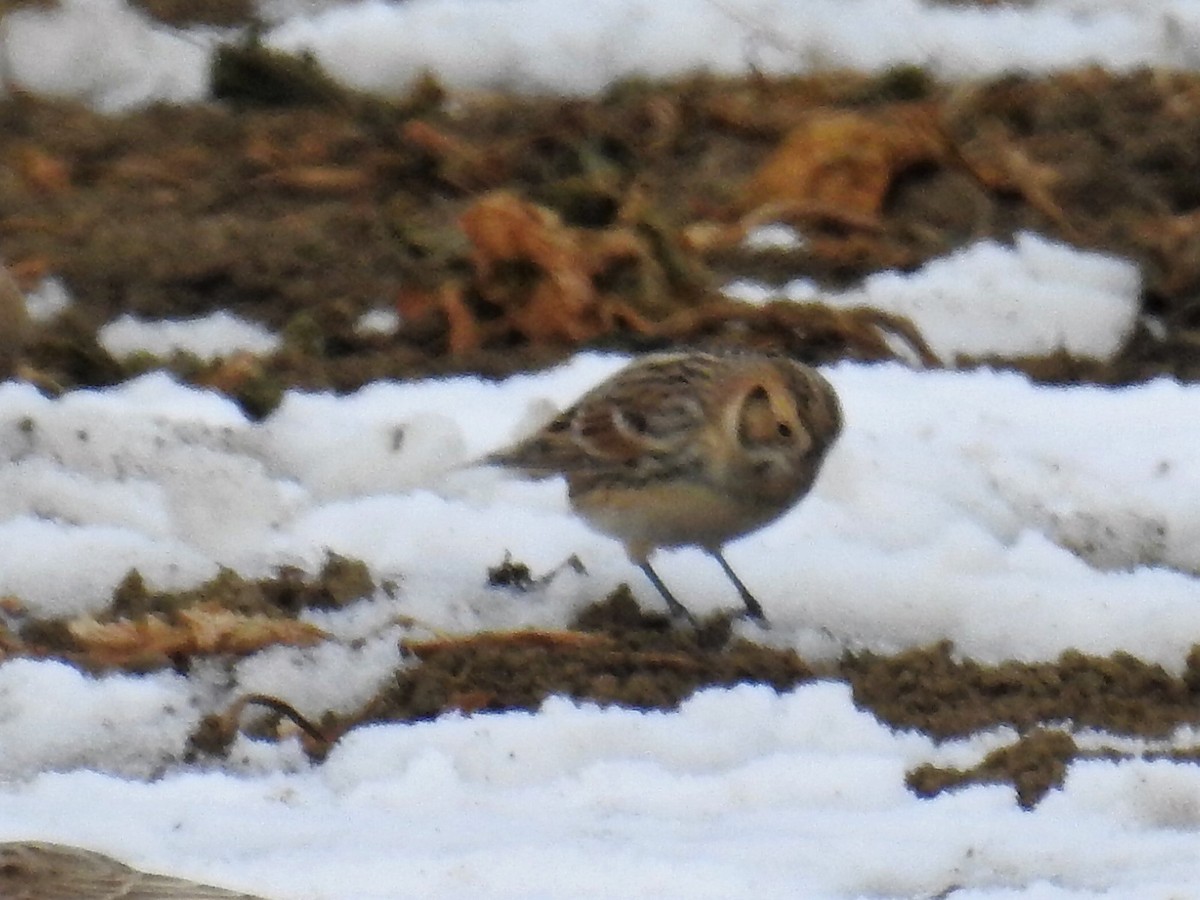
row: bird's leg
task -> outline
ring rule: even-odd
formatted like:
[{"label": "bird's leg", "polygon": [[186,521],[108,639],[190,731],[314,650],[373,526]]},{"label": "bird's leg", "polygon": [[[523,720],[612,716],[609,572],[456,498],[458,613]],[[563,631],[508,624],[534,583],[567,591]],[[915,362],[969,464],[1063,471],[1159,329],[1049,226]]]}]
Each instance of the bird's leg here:
[{"label": "bird's leg", "polygon": [[650,565],[648,560],[640,560],[637,564],[656,588],[664,599],[672,616],[685,619],[695,627],[697,620],[674,596]]},{"label": "bird's leg", "polygon": [[737,589],[745,605],[747,615],[765,626],[769,624],[761,605],[735,573],[723,556],[719,549],[713,549],[708,551],[716,560]]}]

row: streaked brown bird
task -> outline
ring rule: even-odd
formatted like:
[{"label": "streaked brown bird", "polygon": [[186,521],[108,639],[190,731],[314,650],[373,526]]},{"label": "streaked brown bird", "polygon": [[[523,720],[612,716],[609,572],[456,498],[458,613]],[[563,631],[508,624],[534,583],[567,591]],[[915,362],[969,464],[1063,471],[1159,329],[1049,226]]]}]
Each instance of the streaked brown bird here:
[{"label": "streaked brown bird", "polygon": [[530,437],[486,457],[484,463],[510,468],[532,478],[565,477],[572,509],[597,530],[623,542],[628,555],[659,591],[673,614],[693,619],[650,565],[649,557],[656,549],[695,545],[713,556],[740,593],[748,616],[766,623],[762,607],[721,554],[725,543],[769,524],[797,503],[811,488],[827,452],[843,427],[840,405],[831,384],[813,368],[781,356],[752,353],[677,352],[654,355],[635,361],[596,387]]},{"label": "streaked brown bird", "polygon": [[169,876],[142,872],[99,853],[75,847],[42,842],[0,842],[0,896],[8,900],[146,900],[263,900],[255,895],[244,894]]}]

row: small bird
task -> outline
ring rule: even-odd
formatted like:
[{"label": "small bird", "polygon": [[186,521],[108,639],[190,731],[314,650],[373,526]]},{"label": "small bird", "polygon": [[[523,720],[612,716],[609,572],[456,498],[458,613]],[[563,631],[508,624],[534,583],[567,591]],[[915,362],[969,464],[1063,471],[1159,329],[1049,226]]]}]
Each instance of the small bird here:
[{"label": "small bird", "polygon": [[843,427],[840,405],[832,386],[817,370],[782,356],[745,352],[716,353],[692,351],[650,355],[620,370],[532,435],[484,458],[483,463],[510,468],[534,479],[564,476],[572,509],[593,528],[623,542],[628,555],[661,594],[672,614],[694,620],[650,565],[649,556],[655,549],[695,545],[712,555],[739,592],[748,616],[766,624],[763,608],[722,556],[723,545],[780,517],[809,491],[827,452]]},{"label": "small bird", "polygon": [[262,900],[256,896],[222,889],[169,876],[142,872],[102,854],[70,846],[31,841],[0,843],[0,896],[9,900],[77,900],[82,897],[94,900],[227,900]]}]

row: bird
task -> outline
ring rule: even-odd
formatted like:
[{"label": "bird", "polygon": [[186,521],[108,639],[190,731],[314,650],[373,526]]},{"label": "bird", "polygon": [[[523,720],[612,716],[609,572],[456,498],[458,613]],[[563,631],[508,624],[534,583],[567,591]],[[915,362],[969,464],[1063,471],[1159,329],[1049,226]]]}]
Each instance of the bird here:
[{"label": "bird", "polygon": [[739,593],[748,617],[768,625],[763,607],[726,561],[721,548],[728,542],[763,527],[791,509],[810,490],[829,449],[842,431],[842,407],[830,382],[814,368],[784,356],[761,352],[684,350],[647,355],[628,364],[532,434],[482,460],[532,479],[564,477],[570,506],[590,527],[623,543],[627,555],[655,587],[672,615],[696,621],[653,569],[649,556],[660,548],[697,546],[715,559]]},{"label": "bird", "polygon": [[12,900],[76,900],[81,897],[96,900],[240,900],[263,900],[257,896],[222,889],[174,877],[143,872],[102,854],[76,847],[35,841],[0,843],[0,896]]}]

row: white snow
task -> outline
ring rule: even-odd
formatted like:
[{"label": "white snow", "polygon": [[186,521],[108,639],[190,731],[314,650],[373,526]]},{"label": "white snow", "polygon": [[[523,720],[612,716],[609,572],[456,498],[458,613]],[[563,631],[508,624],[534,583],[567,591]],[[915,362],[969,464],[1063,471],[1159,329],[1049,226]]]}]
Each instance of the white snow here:
[{"label": "white snow", "polygon": [[34,92],[78,99],[104,112],[114,112],[156,101],[190,102],[202,99],[208,90],[208,67],[213,39],[197,31],[189,36],[155,23],[120,0],[66,0],[46,7],[30,6],[6,14],[0,24],[0,72],[4,83]]},{"label": "white snow", "polygon": [[798,249],[804,246],[805,240],[803,236],[790,226],[775,223],[756,227],[749,232],[742,243],[748,249],[761,251],[776,250],[791,250]]},{"label": "white snow", "polygon": [[69,308],[71,301],[70,295],[68,290],[61,280],[55,277],[45,279],[30,292],[26,296],[27,307],[31,318],[36,321],[50,321]]},{"label": "white snow", "polygon": [[191,704],[191,692],[182,676],[163,674],[144,676],[117,675],[102,679],[89,678],[65,663],[17,659],[0,666],[0,721],[6,736],[0,766],[0,777],[22,776],[35,771],[71,770],[93,765],[98,758],[110,772],[136,778],[148,778],[156,774],[162,758],[178,757],[200,714]]},{"label": "white snow", "polygon": [[[356,88],[400,94],[422,73],[430,72],[454,89],[501,88],[529,92],[582,94],[600,91],[624,79],[674,77],[702,71],[724,75],[804,73],[838,68],[875,72],[915,64],[947,79],[983,78],[1009,73],[1044,73],[1094,64],[1122,72],[1148,66],[1194,69],[1200,65],[1200,7],[1192,0],[1047,0],[1027,6],[948,5],[930,0],[814,0],[783,4],[768,0],[590,0],[586,3],[557,0],[364,0],[342,4],[310,0],[260,0],[269,47],[313,53],[333,76]],[[0,79],[28,91],[78,98],[110,113],[156,101],[195,102],[207,95],[210,57],[218,41],[238,38],[210,28],[175,29],[156,23],[120,0],[63,0],[50,8],[28,7],[6,15],[0,28]]]},{"label": "white snow", "polygon": [[991,240],[979,241],[944,258],[932,260],[913,273],[881,272],[867,277],[861,286],[844,292],[823,291],[809,279],[797,279],[776,290],[756,282],[736,282],[726,287],[729,296],[755,303],[780,297],[800,302],[814,302],[845,309],[867,307],[905,317],[915,325],[937,357],[948,364],[961,357],[1044,355],[1063,350],[1075,356],[1107,359],[1115,355],[1132,332],[1138,314],[1141,280],[1136,265],[1101,254],[1084,251],[1029,233],[1021,233],[1010,248]]},{"label": "white snow", "polygon": [[[348,397],[292,392],[266,421],[250,422],[231,401],[153,373],[118,387],[47,399],[25,384],[0,384],[0,592],[49,617],[97,612],[132,566],[156,589],[191,587],[228,566],[251,578],[289,564],[316,571],[330,549],[363,560],[382,589],[343,610],[305,614],[332,637],[313,648],[264,650],[226,671],[201,661],[184,674],[87,676],[58,661],[0,660],[0,840],[51,840],[108,852],[132,864],[276,898],[795,897],[919,896],[1080,898],[1193,896],[1200,876],[1200,768],[1166,761],[1080,761],[1035,810],[1021,811],[1009,786],[976,786],[923,801],[904,788],[905,772],[924,761],[966,767],[1016,738],[1007,728],[936,746],[924,735],[892,731],[853,704],[846,685],[820,681],[780,695],[762,685],[701,692],[671,714],[549,702],[536,714],[483,715],[360,729],[344,737],[323,765],[311,766],[294,742],[275,747],[239,737],[227,769],[200,770],[181,761],[197,721],[246,691],[278,694],[311,715],[357,710],[403,662],[400,638],[566,623],[574,611],[626,581],[646,607],[660,602],[618,546],[570,516],[562,483],[522,483],[469,462],[522,433],[626,362],[586,353],[553,371],[492,383],[470,378],[370,385]],[[886,652],[946,639],[973,660],[1052,659],[1064,650],[1125,651],[1178,672],[1200,628],[1199,386],[1164,380],[1122,389],[1038,386],[1015,374],[839,364],[826,370],[844,401],[847,426],[811,496],[774,526],[729,547],[729,559],[764,602],[775,628],[749,636],[820,658],[850,647]],[[1049,0],[1026,7],[961,7],[909,0],[820,0],[785,5],[754,0],[592,0],[415,0],[394,4],[263,0],[273,46],[311,50],[348,83],[397,92],[426,67],[451,84],[585,93],[637,74],[884,68],[914,61],[950,78],[1081,65],[1197,67],[1200,8],[1190,0]],[[944,360],[960,354],[1114,353],[1135,323],[1140,278],[1130,264],[1023,235],[1011,248],[982,242],[908,275],[881,273],[827,301],[910,315]],[[0,72],[8,85],[80,98],[104,110],[204,97],[213,32],[167,30],[116,0],[68,0],[9,13],[0,24]],[[184,324],[112,322],[103,334],[111,351],[269,352],[275,338],[229,316]],[[732,589],[702,553],[681,550],[657,558],[664,577],[698,614],[739,604]],[[587,565],[525,595],[486,587],[486,572],[509,552],[540,575],[576,553]],[[1084,733],[1086,747],[1195,746],[1195,728],[1156,743]],[[67,301],[51,281],[36,313],[48,319]],[[739,284],[730,293],[762,299],[770,289]],[[812,287],[795,281],[782,294],[811,300]],[[395,319],[375,314],[362,327],[390,330]]]},{"label": "white snow", "polygon": [[[1064,790],[1031,813],[1018,813],[1010,789],[978,787],[926,802],[905,792],[903,772],[924,760],[981,758],[998,740],[986,734],[948,751],[915,734],[894,734],[854,708],[843,685],[813,684],[779,697],[765,687],[703,692],[673,715],[594,709],[554,700],[538,715],[485,716],[364,729],[345,738],[324,767],[310,768],[292,745],[272,749],[241,738],[231,774],[189,772],[179,764],[183,738],[201,714],[246,691],[277,693],[311,714],[357,709],[396,667],[405,616],[417,620],[416,633],[562,625],[579,605],[628,580],[644,605],[660,602],[615,544],[570,517],[561,483],[529,484],[461,465],[518,434],[523,418],[565,403],[625,360],[582,354],[563,368],[494,385],[467,378],[369,386],[348,398],[292,393],[270,418],[252,424],[226,400],[153,374],[113,389],[46,400],[24,385],[0,386],[0,453],[4,463],[0,589],[48,615],[98,609],[131,565],[155,587],[194,584],[225,564],[252,575],[294,562],[315,570],[329,548],[360,559],[398,587],[340,612],[309,616],[338,639],[308,650],[272,649],[238,664],[231,685],[198,675],[86,678],[59,663],[16,660],[0,666],[0,755],[12,783],[0,812],[0,836],[78,842],[136,863],[280,897],[523,896],[842,896],[930,893],[958,883],[988,897],[1046,878],[1068,893],[1161,884],[1177,889],[1199,873],[1175,858],[1191,808],[1200,808],[1200,776],[1170,764],[1078,764]],[[1121,649],[1178,671],[1200,626],[1195,573],[1200,570],[1196,407],[1200,389],[1164,380],[1125,389],[1037,387],[1016,374],[919,372],[897,365],[839,365],[827,370],[844,402],[847,427],[812,495],[776,525],[731,546],[729,556],[758,593],[776,626],[758,638],[816,655],[846,646],[889,651],[947,638],[974,660],[1051,659],[1069,647],[1102,654]],[[661,573],[698,612],[736,605],[738,598],[699,552],[661,554]],[[541,572],[577,552],[589,573],[565,573],[529,596],[486,588],[486,570],[508,550]],[[1104,853],[1120,853],[1122,866],[1096,869]],[[162,821],[177,823],[168,837],[153,837]]]},{"label": "white snow", "polygon": [[414,0],[401,4],[367,0],[285,20],[268,37],[270,45],[289,50],[311,50],[333,75],[356,87],[385,92],[400,91],[424,71],[431,71],[453,88],[484,87],[559,93],[592,93],[629,77],[674,77],[698,71],[734,75],[757,71],[778,75],[836,68],[877,71],[903,65],[921,65],[946,78],[984,77],[1010,72],[1041,72],[1093,64],[1124,71],[1152,62],[1195,67],[1200,17],[1189,0],[1161,0],[1138,5],[1041,3],[1029,8],[950,6],[919,0],[811,0],[790,5],[758,0],[595,0],[584,5],[540,0]]},{"label": "white snow", "polygon": [[361,316],[356,324],[356,329],[362,333],[391,334],[397,331],[401,324],[398,312],[393,309],[374,309],[368,311]]},{"label": "white snow", "polygon": [[[113,389],[46,400],[25,385],[0,386],[0,452],[5,457],[0,592],[22,595],[38,612],[96,608],[130,565],[173,583],[205,577],[221,565],[260,575],[287,563],[317,568],[327,548],[365,561],[379,577],[403,579],[400,606],[433,627],[471,629],[568,618],[573,602],[630,580],[647,604],[657,601],[615,543],[592,533],[570,515],[561,483],[531,484],[463,465],[513,438],[528,410],[564,404],[626,360],[585,354],[559,370],[491,385],[464,378],[410,384],[376,383],[349,397],[289,393],[278,411],[255,425],[229,402],[153,374]],[[897,365],[841,365],[828,371],[842,399],[848,425],[811,496],[780,523],[730,546],[730,562],[748,573],[776,623],[771,640],[798,642],[819,625],[855,644],[889,650],[947,637],[977,659],[1052,658],[1070,646],[1101,653],[1121,648],[1178,669],[1200,623],[1194,577],[1200,570],[1200,516],[1190,499],[1200,487],[1193,420],[1200,389],[1163,380],[1125,389],[1037,387],[1015,374],[919,372]],[[486,571],[507,549],[536,569],[547,569],[578,552],[591,574],[564,576],[535,601],[518,604],[483,587]],[[701,612],[737,603],[703,554],[686,550],[662,554],[661,571]],[[64,593],[48,568],[58,556],[87,547],[90,575]]]},{"label": "white snow", "polygon": [[99,343],[114,357],[126,357],[141,351],[167,358],[177,351],[189,353],[205,361],[236,353],[269,354],[281,345],[278,336],[258,324],[247,321],[225,311],[217,312],[190,320],[147,321],[125,314],[101,328],[98,334]]}]

